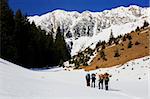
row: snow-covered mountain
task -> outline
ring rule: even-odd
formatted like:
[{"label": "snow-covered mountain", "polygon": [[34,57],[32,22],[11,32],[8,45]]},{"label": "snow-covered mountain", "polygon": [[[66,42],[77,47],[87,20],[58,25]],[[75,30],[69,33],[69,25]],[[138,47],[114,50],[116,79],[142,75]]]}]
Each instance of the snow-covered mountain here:
[{"label": "snow-covered mountain", "polygon": [[128,33],[137,28],[137,26],[142,26],[144,20],[150,22],[150,8],[144,8],[134,5],[132,5],[128,7],[123,7],[123,6],[110,10],[106,10],[102,12],[95,12],[85,11],[81,13],[75,11],[69,12],[61,10],[56,10],[40,16],[32,16],[28,17],[30,22],[34,21],[37,26],[41,26],[41,28],[46,30],[48,32],[53,32],[54,36],[56,35],[56,30],[59,26],[60,27],[63,33],[67,43],[69,46],[71,50],[71,54],[72,56],[77,54],[78,52],[83,50],[89,46],[93,48],[99,40],[106,40],[106,42],[109,38],[110,32],[112,29],[114,36],[119,36],[117,35]]}]

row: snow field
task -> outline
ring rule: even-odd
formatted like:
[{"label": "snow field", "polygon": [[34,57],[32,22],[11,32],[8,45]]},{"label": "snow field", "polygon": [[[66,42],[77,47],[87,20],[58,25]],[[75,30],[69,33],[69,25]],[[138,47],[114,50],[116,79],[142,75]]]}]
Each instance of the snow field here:
[{"label": "snow field", "polygon": [[[87,72],[83,71],[85,70],[80,70],[66,71],[62,68],[58,68],[46,70],[37,70],[35,71],[26,69],[6,61],[2,59],[0,59],[0,98],[3,99],[57,99],[100,99],[98,98],[107,99],[148,99],[148,82],[149,78],[148,78],[150,66],[149,67],[150,60],[150,56],[149,56],[142,58],[131,61],[127,63],[120,67],[116,66],[111,68],[94,70],[95,71],[90,71],[90,73],[103,73],[107,72],[111,74],[112,76],[110,80],[109,86],[110,85],[109,91],[102,90],[98,90],[97,83],[95,88],[86,87],[85,76]],[[133,70],[131,69],[134,68]],[[140,77],[141,79],[138,78]]]}]

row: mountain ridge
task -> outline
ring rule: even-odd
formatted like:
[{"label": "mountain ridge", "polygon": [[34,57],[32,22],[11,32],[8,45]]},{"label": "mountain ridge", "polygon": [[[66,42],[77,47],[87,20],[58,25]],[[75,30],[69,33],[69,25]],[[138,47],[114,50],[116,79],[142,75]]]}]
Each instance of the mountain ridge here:
[{"label": "mountain ridge", "polygon": [[[87,44],[84,45],[85,42],[86,44],[87,39],[91,38],[95,39],[94,38],[93,36],[98,35],[106,29],[113,29],[117,28],[114,26],[119,26],[131,23],[129,28],[133,28],[128,31],[130,29],[125,29],[125,33],[131,32],[133,29],[134,31],[137,26],[143,26],[140,24],[144,22],[144,20],[149,21],[150,21],[150,13],[150,9],[149,7],[143,8],[135,5],[131,5],[128,7],[123,7],[123,6],[113,9],[109,10],[105,10],[101,12],[95,12],[85,11],[81,13],[80,13],[76,11],[72,11],[56,10],[40,16],[36,16],[28,17],[28,18],[30,22],[34,21],[37,26],[42,26],[40,27],[48,32],[46,33],[53,33],[53,34],[55,38],[57,28],[60,27],[64,34],[65,39],[71,51],[71,55],[73,56],[77,54],[80,50],[83,50],[89,46],[94,42]],[[86,40],[80,40],[81,38]],[[113,33],[116,34],[118,33]]]}]

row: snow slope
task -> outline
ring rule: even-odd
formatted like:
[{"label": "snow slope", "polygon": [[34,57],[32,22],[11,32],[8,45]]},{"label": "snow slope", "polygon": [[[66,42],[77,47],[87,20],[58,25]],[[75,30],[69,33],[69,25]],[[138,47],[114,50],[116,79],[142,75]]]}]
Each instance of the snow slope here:
[{"label": "snow slope", "polygon": [[[94,72],[95,73],[103,73],[107,71],[109,73],[113,75],[110,79],[110,90],[108,91],[103,90],[99,90],[96,85],[96,88],[90,88],[85,86],[85,78],[86,72],[82,70],[66,71],[62,69],[64,68],[56,68],[54,69],[34,71],[26,69],[11,63],[2,59],[0,59],[0,99],[101,99],[148,99],[148,81],[150,80],[149,75],[150,65],[150,56],[148,56],[143,58],[134,60],[127,63],[120,67],[117,66],[112,68],[103,69],[92,71],[90,71],[90,73]],[[139,77],[141,78],[139,81]]]},{"label": "snow slope", "polygon": [[69,46],[71,50],[71,56],[75,55],[80,51],[82,51],[89,46],[93,48],[99,40],[108,40],[112,28],[112,30],[114,35],[117,36],[121,34],[123,35],[124,34],[136,29],[138,25],[139,26],[142,26],[145,19],[146,20],[150,23],[150,8],[144,8],[134,5],[132,5],[128,7],[124,7],[122,6],[114,9],[108,10],[106,10],[102,12],[95,12],[85,11],[81,13],[75,12],[77,11],[69,12],[61,10],[56,10],[40,16],[32,16],[28,17],[30,22],[34,21],[37,26],[42,26],[40,27],[48,32],[52,32],[55,37],[57,28],[60,27],[63,32],[66,39],[66,41]]}]

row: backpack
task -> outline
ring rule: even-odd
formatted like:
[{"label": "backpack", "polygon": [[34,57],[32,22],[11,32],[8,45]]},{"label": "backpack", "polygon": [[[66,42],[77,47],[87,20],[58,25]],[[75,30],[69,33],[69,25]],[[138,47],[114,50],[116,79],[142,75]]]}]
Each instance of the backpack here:
[{"label": "backpack", "polygon": [[86,77],[86,79],[90,79],[90,74],[87,74]]},{"label": "backpack", "polygon": [[107,82],[109,82],[109,77],[106,77],[105,80]]}]

